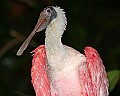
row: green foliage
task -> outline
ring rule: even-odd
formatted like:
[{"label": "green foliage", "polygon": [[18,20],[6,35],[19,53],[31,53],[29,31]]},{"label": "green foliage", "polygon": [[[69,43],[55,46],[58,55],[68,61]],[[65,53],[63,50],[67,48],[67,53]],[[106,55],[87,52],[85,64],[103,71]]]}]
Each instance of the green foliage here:
[{"label": "green foliage", "polygon": [[115,87],[118,82],[119,80],[120,82],[120,71],[118,70],[111,70],[113,71],[108,71],[107,74],[110,86],[109,91],[111,92]]}]

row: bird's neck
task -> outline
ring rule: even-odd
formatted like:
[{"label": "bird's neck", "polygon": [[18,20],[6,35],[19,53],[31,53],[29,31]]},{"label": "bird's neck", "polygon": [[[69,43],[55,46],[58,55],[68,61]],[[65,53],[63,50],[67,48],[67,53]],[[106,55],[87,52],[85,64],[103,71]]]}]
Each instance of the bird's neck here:
[{"label": "bird's neck", "polygon": [[61,41],[61,38],[64,31],[66,27],[66,18],[64,12],[60,9],[55,9],[59,12],[57,12],[58,14],[57,18],[53,20],[52,21],[49,25],[46,30],[46,35],[45,42],[46,52],[48,63],[50,63],[50,64],[56,61],[56,62],[58,62],[57,60],[65,54],[65,50]]},{"label": "bird's neck", "polygon": [[56,52],[58,52],[63,49],[63,45],[61,41],[61,37],[62,37],[59,33],[58,31],[53,32],[55,31],[53,29],[51,33],[46,33],[45,43],[47,54],[51,51]]},{"label": "bird's neck", "polygon": [[61,57],[64,53],[64,49],[63,45],[61,41],[62,34],[63,32],[61,31],[64,31],[60,29],[60,26],[57,26],[54,22],[54,24],[48,26],[48,28],[46,30],[46,34],[45,43],[46,51],[47,59],[49,64],[53,64],[54,61],[55,63],[55,58],[57,58]]}]

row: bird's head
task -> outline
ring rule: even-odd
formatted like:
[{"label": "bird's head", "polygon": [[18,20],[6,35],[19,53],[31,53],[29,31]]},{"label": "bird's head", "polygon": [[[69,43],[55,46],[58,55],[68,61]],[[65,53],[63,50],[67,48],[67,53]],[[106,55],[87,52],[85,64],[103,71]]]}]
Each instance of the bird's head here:
[{"label": "bird's head", "polygon": [[44,30],[51,22],[51,21],[57,17],[57,13],[55,9],[53,8],[55,7],[49,6],[45,8],[44,9],[40,14],[40,16],[34,30],[32,30],[38,32]]},{"label": "bird's head", "polygon": [[[36,25],[33,31],[32,32],[25,41],[20,48],[17,53],[17,57],[18,56],[22,55],[23,52],[27,47],[28,46],[31,39],[35,34],[35,33],[43,30],[49,26],[49,30],[50,28],[50,26],[55,25],[54,28],[58,29],[56,30],[62,30],[60,32],[63,32],[65,30],[66,26],[67,23],[65,13],[64,15],[65,12],[61,9],[59,8],[61,7],[57,7],[49,6],[45,8],[44,9],[40,14],[40,16]],[[61,28],[59,25],[60,23],[62,26]],[[63,33],[59,33],[61,34]],[[55,23],[56,22],[58,23]]]},{"label": "bird's head", "polygon": [[66,27],[67,22],[66,19],[65,12],[63,11],[64,10],[59,7],[47,6],[49,7],[44,8],[44,9],[40,14],[40,16],[36,25],[33,31],[34,32],[38,32],[43,30],[49,26],[50,24],[50,26],[55,24],[56,25],[55,28],[56,26],[58,31],[61,23],[63,26],[63,28],[60,28],[64,30]]}]

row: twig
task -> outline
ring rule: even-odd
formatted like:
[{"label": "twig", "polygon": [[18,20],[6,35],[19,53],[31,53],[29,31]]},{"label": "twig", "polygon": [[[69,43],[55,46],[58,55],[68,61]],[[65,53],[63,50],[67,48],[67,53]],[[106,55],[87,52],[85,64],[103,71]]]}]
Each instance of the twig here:
[{"label": "twig", "polygon": [[[10,35],[15,38],[11,40],[0,49],[0,58],[5,54],[6,54],[8,50],[9,50],[15,46],[19,43],[25,40],[26,37],[20,34],[14,30],[10,30]],[[32,40],[30,45],[34,47],[35,46],[38,44],[36,42]]]}]

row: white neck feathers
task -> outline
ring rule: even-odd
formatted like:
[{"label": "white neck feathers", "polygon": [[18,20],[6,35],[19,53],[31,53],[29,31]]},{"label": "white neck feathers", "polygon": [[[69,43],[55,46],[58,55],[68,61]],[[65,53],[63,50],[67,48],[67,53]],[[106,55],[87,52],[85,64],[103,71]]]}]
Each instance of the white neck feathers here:
[{"label": "white neck feathers", "polygon": [[62,8],[61,10],[60,7],[53,7],[56,11],[57,13],[57,17],[51,21],[51,22],[46,29],[46,33],[45,31],[46,35],[45,42],[46,52],[48,61],[48,63],[50,59],[52,61],[51,55],[52,57],[53,53],[55,55],[59,55],[64,54],[61,52],[64,52],[63,45],[61,42],[61,39],[62,35],[64,32],[66,28],[67,21],[66,18],[65,13]]}]

